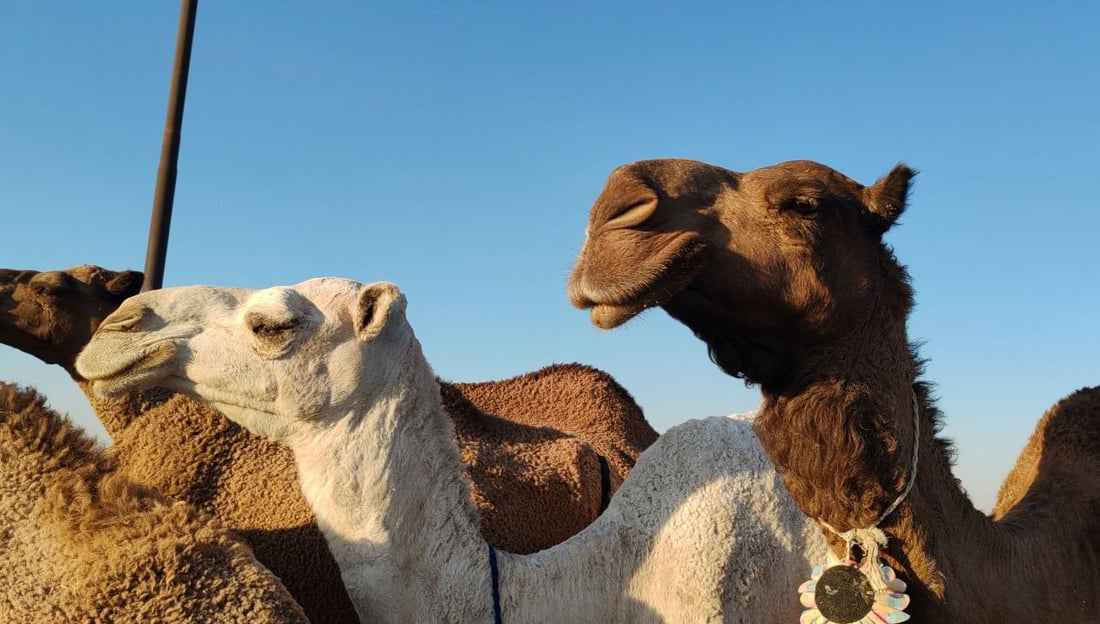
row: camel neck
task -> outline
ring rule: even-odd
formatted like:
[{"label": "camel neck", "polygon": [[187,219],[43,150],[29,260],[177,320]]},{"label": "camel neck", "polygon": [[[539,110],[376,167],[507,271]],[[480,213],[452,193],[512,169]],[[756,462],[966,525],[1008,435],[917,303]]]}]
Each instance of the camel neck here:
[{"label": "camel neck", "polygon": [[[469,496],[469,486],[453,435],[453,425],[440,406],[438,382],[415,344],[410,357],[386,386],[386,390],[366,411],[350,413],[335,423],[315,427],[288,440],[296,458],[302,490],[310,504],[364,622],[397,622],[399,614],[415,612],[407,603],[430,596],[444,596],[471,580],[452,578],[444,572],[454,560],[483,562],[486,592],[491,586],[487,558],[488,546],[481,536],[477,513]],[[408,587],[410,582],[423,587]]]},{"label": "camel neck", "polygon": [[[1020,596],[1032,595],[1037,587],[1051,586],[1064,571],[1037,566],[1038,559],[1078,561],[1074,535],[1088,533],[1076,524],[1092,522],[1072,518],[1064,524],[1070,537],[1051,541],[1049,522],[1019,515],[1010,522],[995,523],[973,506],[951,471],[951,449],[936,436],[939,415],[928,396],[928,387],[914,379],[921,367],[911,353],[903,327],[886,319],[867,325],[879,333],[813,352],[798,372],[799,384],[781,393],[767,393],[755,426],[759,437],[796,502],[807,515],[841,530],[871,527],[912,478],[913,490],[879,526],[890,538],[882,557],[908,584],[912,603],[908,610],[915,622],[990,622],[1017,619]],[[921,434],[914,440],[912,394],[916,393]],[[835,555],[843,555],[843,541],[827,531]],[[921,458],[916,474],[910,474],[914,447]],[[960,596],[979,596],[982,607],[963,601]],[[1047,551],[1040,555],[1033,544],[1046,544]]]}]

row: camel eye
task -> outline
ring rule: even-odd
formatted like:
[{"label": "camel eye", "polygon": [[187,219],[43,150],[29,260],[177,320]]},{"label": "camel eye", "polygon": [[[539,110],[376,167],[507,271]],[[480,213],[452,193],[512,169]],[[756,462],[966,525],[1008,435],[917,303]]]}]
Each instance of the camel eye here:
[{"label": "camel eye", "polygon": [[297,318],[284,321],[275,321],[271,319],[266,319],[255,317],[249,319],[248,325],[251,332],[258,337],[267,340],[286,337],[299,325]]},{"label": "camel eye", "polygon": [[790,212],[805,216],[812,216],[818,213],[820,202],[816,197],[796,196],[788,199],[783,202],[780,207],[780,212]]},{"label": "camel eye", "polygon": [[30,287],[35,294],[46,297],[63,294],[66,289],[67,283],[63,280],[52,280],[48,281],[40,280],[29,283]]}]

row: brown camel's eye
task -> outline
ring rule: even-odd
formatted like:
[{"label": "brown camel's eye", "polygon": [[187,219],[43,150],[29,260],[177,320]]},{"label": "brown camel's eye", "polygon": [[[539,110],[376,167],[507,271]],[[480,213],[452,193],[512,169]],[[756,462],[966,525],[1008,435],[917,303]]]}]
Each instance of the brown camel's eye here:
[{"label": "brown camel's eye", "polygon": [[784,201],[780,206],[780,212],[791,212],[805,216],[811,216],[817,214],[820,204],[818,198],[803,196],[795,196]]},{"label": "brown camel's eye", "polygon": [[57,296],[64,293],[67,289],[69,283],[64,279],[49,279],[47,280],[37,280],[30,283],[29,285],[32,291],[36,294],[44,297],[53,296]]}]

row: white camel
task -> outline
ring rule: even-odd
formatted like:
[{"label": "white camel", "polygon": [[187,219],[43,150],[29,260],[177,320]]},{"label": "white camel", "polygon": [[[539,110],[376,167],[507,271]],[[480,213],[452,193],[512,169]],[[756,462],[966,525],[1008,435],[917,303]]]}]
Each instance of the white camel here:
[{"label": "white camel", "polygon": [[286,444],[293,450],[303,491],[314,510],[361,618],[373,622],[653,622],[779,622],[799,620],[798,586],[813,563],[824,560],[826,547],[818,528],[798,510],[763,453],[747,421],[724,417],[691,421],[670,430],[643,454],[599,520],[559,546],[527,556],[494,552],[482,538],[449,418],[440,406],[439,385],[405,316],[406,299],[393,284],[323,278],[259,291],[198,286],[151,291],[129,299],[103,323],[76,362],[77,369],[105,397],[156,383],[189,394],[254,432]]}]

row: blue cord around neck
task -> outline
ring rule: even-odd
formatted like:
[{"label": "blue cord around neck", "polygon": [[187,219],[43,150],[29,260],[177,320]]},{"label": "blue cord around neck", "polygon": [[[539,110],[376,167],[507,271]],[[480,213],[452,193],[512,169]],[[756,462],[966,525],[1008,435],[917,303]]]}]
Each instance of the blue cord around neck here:
[{"label": "blue cord around neck", "polygon": [[502,614],[500,601],[499,572],[496,549],[490,544],[488,547],[491,576],[494,624],[502,624]]}]

